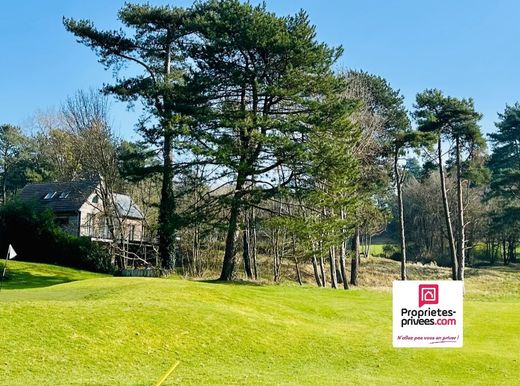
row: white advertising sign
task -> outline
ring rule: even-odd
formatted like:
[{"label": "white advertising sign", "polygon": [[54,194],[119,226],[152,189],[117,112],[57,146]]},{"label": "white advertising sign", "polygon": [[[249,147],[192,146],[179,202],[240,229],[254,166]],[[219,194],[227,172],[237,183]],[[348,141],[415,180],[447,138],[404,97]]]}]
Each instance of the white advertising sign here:
[{"label": "white advertising sign", "polygon": [[463,281],[394,281],[393,286],[393,347],[422,347],[432,348],[463,347]]}]

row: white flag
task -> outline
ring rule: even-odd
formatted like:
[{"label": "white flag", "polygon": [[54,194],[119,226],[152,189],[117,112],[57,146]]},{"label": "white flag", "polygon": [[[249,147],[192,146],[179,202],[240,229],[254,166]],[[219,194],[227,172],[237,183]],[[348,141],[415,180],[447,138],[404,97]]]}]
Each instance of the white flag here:
[{"label": "white flag", "polygon": [[9,245],[8,252],[8,254],[7,258],[9,259],[13,259],[17,254],[12,246],[13,245]]}]

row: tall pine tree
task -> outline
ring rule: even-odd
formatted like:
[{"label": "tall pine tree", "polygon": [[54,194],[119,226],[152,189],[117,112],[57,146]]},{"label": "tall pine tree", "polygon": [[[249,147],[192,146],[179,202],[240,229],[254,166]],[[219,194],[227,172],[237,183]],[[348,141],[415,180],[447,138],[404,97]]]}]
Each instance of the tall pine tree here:
[{"label": "tall pine tree", "polygon": [[190,54],[196,68],[189,88],[201,91],[207,102],[196,116],[198,122],[192,129],[193,151],[206,162],[219,165],[232,187],[226,198],[229,212],[223,265],[220,280],[232,280],[234,270],[241,215],[250,206],[276,194],[294,178],[294,173],[285,173],[282,181],[272,178],[277,169],[287,167],[301,158],[305,136],[314,129],[317,110],[323,109],[325,96],[337,92],[331,67],[342,52],[340,48],[331,48],[317,41],[315,29],[304,12],[288,17],[279,17],[267,11],[264,4],[256,6],[235,0],[199,2],[195,7],[197,33],[200,40],[192,46]]},{"label": "tall pine tree", "polygon": [[[174,144],[184,129],[186,118],[194,105],[194,101],[186,101],[183,96],[183,74],[187,63],[182,48],[192,32],[189,27],[190,23],[190,15],[188,10],[176,7],[126,4],[119,12],[118,17],[126,29],[107,31],[97,29],[91,21],[64,18],[65,28],[76,36],[79,42],[91,48],[97,55],[101,64],[108,68],[118,71],[126,67],[132,69],[128,76],[118,77],[113,85],[105,86],[104,91],[126,102],[141,101],[148,113],[141,122],[140,129],[147,141],[159,147],[163,162],[161,196],[159,212],[159,245],[162,268],[173,269],[175,232],[178,226],[175,213],[176,203],[173,189],[174,173]],[[151,121],[151,125],[146,124]]]},{"label": "tall pine tree", "polygon": [[[452,276],[454,280],[464,280],[465,254],[466,250],[463,189],[463,185],[470,182],[464,178],[465,172],[464,168],[475,154],[479,154],[486,146],[478,123],[482,115],[475,111],[473,99],[462,99],[446,96],[439,90],[432,89],[417,94],[415,115],[420,131],[434,133],[437,137],[437,159],[441,183],[441,188],[450,253],[452,261]],[[452,161],[456,174],[457,200],[456,232],[454,233],[447,194],[445,170],[442,151],[443,140],[452,145],[451,150]]]}]

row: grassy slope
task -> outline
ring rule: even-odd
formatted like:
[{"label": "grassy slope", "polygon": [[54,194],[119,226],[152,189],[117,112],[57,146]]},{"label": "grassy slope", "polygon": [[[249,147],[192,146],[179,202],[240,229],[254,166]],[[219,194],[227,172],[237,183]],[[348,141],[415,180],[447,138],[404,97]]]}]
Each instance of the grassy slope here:
[{"label": "grassy slope", "polygon": [[[177,360],[182,361],[166,384],[448,384],[515,384],[520,376],[520,334],[520,272],[491,272],[506,290],[496,292],[489,286],[487,273],[468,277],[468,292],[465,304],[465,347],[461,349],[392,349],[391,344],[391,296],[388,289],[359,289],[348,291],[289,286],[230,285],[170,279],[120,278],[99,278],[34,289],[1,291],[0,296],[0,383],[22,385],[101,384],[153,384]],[[379,270],[396,267],[389,262]]]},{"label": "grassy slope", "polygon": [[[3,285],[3,289],[18,289],[44,287],[73,281],[89,279],[108,276],[95,273],[64,267],[52,265],[35,263],[22,262],[14,260],[8,262],[8,280],[4,281]],[[3,270],[5,259],[0,264],[0,270]]]}]

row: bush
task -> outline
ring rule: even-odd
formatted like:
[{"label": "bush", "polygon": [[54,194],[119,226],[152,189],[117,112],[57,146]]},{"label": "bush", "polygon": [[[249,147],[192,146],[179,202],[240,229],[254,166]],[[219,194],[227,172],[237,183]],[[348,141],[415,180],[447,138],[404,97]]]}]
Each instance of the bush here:
[{"label": "bush", "polygon": [[396,261],[400,261],[401,259],[401,255],[399,246],[391,244],[387,244],[383,246],[383,257],[388,258]]},{"label": "bush", "polygon": [[99,245],[84,237],[75,237],[67,233],[56,224],[53,213],[47,210],[38,210],[29,204],[15,201],[6,204],[0,210],[0,247],[2,251],[6,251],[9,244],[12,244],[18,255],[17,259],[36,262],[54,264],[93,271],[109,273],[114,271],[109,254]]}]

